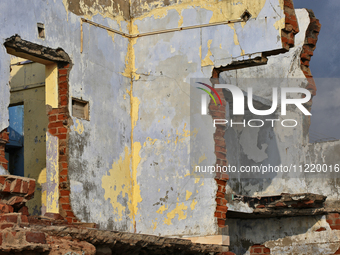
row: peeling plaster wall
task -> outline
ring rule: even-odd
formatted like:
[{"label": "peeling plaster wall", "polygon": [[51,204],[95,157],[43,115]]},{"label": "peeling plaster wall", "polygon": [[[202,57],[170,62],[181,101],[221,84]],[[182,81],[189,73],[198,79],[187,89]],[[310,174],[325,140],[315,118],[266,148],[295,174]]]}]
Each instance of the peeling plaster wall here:
[{"label": "peeling plaster wall", "polygon": [[[289,114],[283,118],[287,119],[290,118],[297,119],[299,124],[295,129],[284,129],[281,125],[277,125],[272,129],[268,130],[245,127],[237,138],[237,129],[228,129],[226,134],[227,140],[228,160],[231,165],[251,165],[258,164],[287,165],[291,164],[299,165],[316,163],[337,164],[339,154],[337,150],[338,146],[338,142],[329,142],[317,144],[308,144],[308,133],[304,131],[304,126],[308,126],[308,120],[302,116],[299,110],[288,110]],[[248,86],[252,86],[254,95],[271,100],[273,95],[270,87],[283,86],[305,86],[307,81],[300,67],[300,55],[305,39],[306,30],[310,22],[308,12],[304,9],[296,10],[300,31],[295,37],[295,47],[285,54],[269,57],[267,65],[263,66],[246,68],[222,73],[221,76],[224,82],[233,81],[238,81],[238,85],[241,89],[246,90]],[[339,192],[339,186],[334,174],[323,174],[323,178],[308,178],[308,175],[301,174],[298,178],[282,178],[282,175],[277,176],[270,179],[242,180],[231,179],[228,183],[228,193],[235,192],[239,194],[252,196],[261,195],[272,195],[279,194],[283,192],[294,193],[313,192],[328,196],[327,201],[332,200],[337,200]],[[287,83],[277,84],[277,80],[284,82],[286,78],[291,80]],[[241,162],[239,156],[241,151],[244,155]],[[269,78],[260,80],[255,84],[257,78],[263,78]],[[291,82],[295,78],[299,79],[297,83]],[[235,144],[240,149],[234,149]],[[251,136],[251,140],[245,138]],[[253,149],[250,145],[253,144]],[[282,80],[273,79],[278,78]]]},{"label": "peeling plaster wall", "polygon": [[[7,25],[0,32],[2,41],[17,33],[22,39],[53,48],[61,47],[70,57],[73,65],[69,77],[69,98],[76,97],[90,102],[90,121],[72,117],[68,142],[70,195],[73,212],[82,221],[98,223],[102,229],[169,235],[213,235],[219,233],[214,215],[216,207],[215,199],[217,187],[215,180],[190,175],[192,168],[189,161],[191,139],[204,141],[206,146],[193,151],[191,155],[199,163],[203,161],[208,165],[216,164],[211,117],[196,116],[203,123],[198,130],[191,130],[189,110],[190,94],[190,78],[211,78],[213,67],[226,66],[234,60],[250,58],[249,54],[282,49],[281,30],[284,25],[283,0],[206,1],[185,2],[158,8],[153,3],[141,2],[142,12],[137,10],[131,21],[126,21],[127,14],[125,1],[119,2],[120,6],[112,1],[101,2],[71,1],[44,2],[36,0],[28,3],[19,1],[0,3],[0,8],[6,15],[0,16],[0,22]],[[84,17],[105,26],[131,34],[238,19],[247,8],[253,17],[246,23],[229,24],[129,39],[83,22],[83,52],[80,54],[80,17]],[[8,80],[9,70],[1,68],[1,99],[0,120],[4,129],[8,124],[7,108],[9,96]],[[46,36],[44,40],[38,39],[36,22],[45,23]],[[9,58],[1,45],[1,67],[9,65]],[[32,15],[26,15],[28,10],[32,10]],[[69,110],[73,106],[69,100]]]},{"label": "peeling plaster wall", "polygon": [[[213,178],[201,178],[192,174],[194,165],[190,165],[190,157],[198,163],[204,162],[205,165],[214,165],[216,161],[213,136],[214,130],[211,123],[211,117],[196,116],[201,124],[196,131],[190,126],[190,97],[198,96],[190,94],[190,78],[211,78],[213,68],[228,64],[242,55],[282,48],[279,30],[275,28],[274,23],[281,19],[278,14],[284,16],[279,2],[273,1],[247,2],[237,3],[222,1],[209,6],[206,2],[174,5],[158,9],[153,9],[141,16],[132,20],[132,33],[154,31],[183,26],[202,24],[237,18],[242,14],[246,6],[258,18],[244,23],[237,23],[233,25],[222,25],[149,36],[133,40],[134,68],[133,92],[139,103],[137,120],[133,136],[134,142],[138,144],[139,164],[137,168],[137,180],[140,193],[136,218],[136,232],[166,235],[213,235],[217,233],[214,215],[215,209],[216,183]],[[190,143],[196,140],[205,145],[204,149],[195,147],[190,152]],[[216,14],[223,8],[222,17]],[[258,33],[253,33],[255,26]]]},{"label": "peeling plaster wall", "polygon": [[[90,122],[74,118],[69,139],[69,172],[72,206],[75,213],[81,221],[96,222],[100,224],[102,228],[130,231],[133,231],[128,221],[113,224],[114,219],[118,217],[118,212],[112,207],[112,202],[106,192],[110,192],[111,183],[102,188],[102,178],[110,175],[109,171],[120,156],[125,157],[126,148],[130,152],[130,138],[131,128],[129,95],[126,90],[130,88],[130,79],[121,75],[125,69],[125,57],[127,53],[128,40],[99,28],[87,24],[83,24],[84,38],[84,49],[81,55],[80,50],[80,18],[67,10],[61,1],[31,1],[27,2],[17,1],[1,2],[0,7],[3,14],[0,18],[0,24],[6,24],[0,33],[1,42],[15,34],[20,35],[22,39],[53,48],[62,48],[68,53],[72,60],[73,65],[70,75],[70,97],[82,98],[90,102]],[[8,126],[8,106],[10,97],[8,84],[10,76],[9,72],[10,56],[6,54],[6,50],[2,44],[1,48],[0,101],[0,123],[2,129]],[[126,21],[119,21],[97,15],[92,20],[119,30],[120,26],[126,28]],[[37,22],[44,23],[46,36],[44,40],[38,39]],[[126,204],[130,197],[125,194],[121,194],[121,202]],[[120,179],[111,175],[111,179],[115,180]],[[124,210],[124,217],[128,217]],[[68,106],[71,110],[71,101]],[[129,169],[125,170],[129,173]]]},{"label": "peeling plaster wall", "polygon": [[[241,129],[229,128],[226,133],[227,157],[229,165],[252,165],[269,164],[273,165],[306,164],[323,164],[332,165],[339,164],[339,141],[310,144],[308,142],[308,132],[305,132],[306,126],[308,131],[308,121],[295,109],[290,109],[287,118],[297,119],[299,124],[294,130],[283,130],[278,124],[272,129],[248,128]],[[250,254],[250,247],[255,244],[261,244],[270,249],[270,254],[334,254],[339,248],[340,231],[336,230],[331,230],[330,226],[326,221],[326,216],[304,216],[299,217],[256,219],[227,219],[226,223],[229,227],[230,234],[230,251],[239,254]],[[255,95],[271,101],[272,93],[269,88],[278,86],[274,79],[262,80],[256,84],[256,78],[295,78],[302,79],[298,85],[305,86],[304,76],[300,66],[300,57],[305,38],[306,30],[310,22],[308,12],[304,9],[296,10],[300,31],[295,37],[295,46],[287,53],[269,57],[267,65],[225,72],[221,74],[222,82],[236,82],[238,86],[244,90],[251,85]],[[302,193],[309,192],[327,196],[326,208],[330,210],[338,210],[339,206],[338,198],[340,193],[339,180],[336,173],[323,173],[317,178],[308,178],[309,174],[302,174],[293,179],[279,173],[269,179],[230,179],[227,184],[227,194],[235,194],[251,196],[271,196],[283,193]],[[253,209],[241,202],[230,201],[227,205],[229,211],[252,213]],[[295,85],[294,83],[280,84],[280,86]],[[324,228],[321,232],[316,230]]]}]

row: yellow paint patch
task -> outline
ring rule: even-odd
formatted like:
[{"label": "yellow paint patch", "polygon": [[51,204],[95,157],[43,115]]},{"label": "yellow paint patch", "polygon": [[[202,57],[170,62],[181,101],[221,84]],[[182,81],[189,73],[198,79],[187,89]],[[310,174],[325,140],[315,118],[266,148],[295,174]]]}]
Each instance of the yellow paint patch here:
[{"label": "yellow paint patch", "polygon": [[186,191],[186,202],[191,196],[192,194],[193,193],[187,190]]},{"label": "yellow paint patch", "polygon": [[228,24],[228,26],[234,30],[234,38],[233,36],[234,43],[235,45],[239,45],[239,42],[236,30],[234,26],[234,24]]},{"label": "yellow paint patch", "polygon": [[108,35],[111,37],[113,42],[114,42],[114,39],[115,33],[111,32],[112,31],[107,31]]},{"label": "yellow paint patch", "polygon": [[165,17],[168,13],[169,10],[176,10],[181,17],[178,23],[178,27],[182,26],[183,23],[181,14],[184,9],[195,8],[200,8],[208,10],[212,12],[212,16],[208,23],[220,22],[228,20],[232,20],[240,18],[240,17],[246,9],[251,12],[252,18],[256,18],[264,6],[266,0],[244,0],[241,2],[238,0],[223,1],[207,0],[183,0],[182,3],[164,7],[162,7],[164,1],[155,1],[148,3],[146,2],[140,7],[145,10],[145,13],[139,17],[132,19],[132,23],[138,20],[142,20],[149,17],[153,17],[155,19],[159,19]]},{"label": "yellow paint patch", "polygon": [[210,66],[214,65],[214,64],[210,57],[212,56],[211,50],[210,49],[212,41],[213,40],[208,40],[207,45],[208,50],[207,54],[203,60],[201,58],[201,64],[202,68],[204,66]]},{"label": "yellow paint patch", "polygon": [[134,225],[135,223],[135,216],[137,215],[138,211],[138,205],[142,200],[142,198],[140,194],[140,187],[137,181],[137,168],[141,160],[141,158],[139,155],[141,149],[141,145],[139,142],[135,142],[132,147],[132,153],[133,151],[132,158],[132,201],[130,211],[132,211]]},{"label": "yellow paint patch", "polygon": [[206,156],[204,153],[199,159],[198,165],[199,164],[208,158]]},{"label": "yellow paint patch", "polygon": [[151,145],[155,145],[153,144],[159,139],[153,139],[149,137],[147,137],[146,140],[150,142]]},{"label": "yellow paint patch", "polygon": [[171,220],[175,218],[176,214],[178,215],[178,219],[179,221],[187,218],[187,214],[184,213],[185,209],[186,211],[188,207],[183,204],[185,203],[183,203],[179,205],[179,203],[176,203],[176,208],[171,211],[172,212],[167,213],[167,217],[168,218],[164,219],[164,224],[171,225],[173,225],[172,224]]},{"label": "yellow paint patch", "polygon": [[153,226],[152,227],[154,231],[157,227],[157,221],[153,221],[152,219],[152,222]]},{"label": "yellow paint patch", "polygon": [[58,69],[57,64],[53,64],[49,65],[45,65],[45,91],[46,105],[49,105],[53,108],[58,108]]},{"label": "yellow paint patch", "polygon": [[45,184],[46,182],[46,168],[44,168],[40,173],[38,178],[37,181],[40,185]]},{"label": "yellow paint patch", "polygon": [[78,132],[77,133],[81,135],[84,131],[84,127],[81,121],[77,119],[76,121],[76,125],[74,127],[74,131]]},{"label": "yellow paint patch", "polygon": [[168,206],[162,205],[156,212],[156,213],[160,214],[164,214],[162,213],[168,209]]},{"label": "yellow paint patch", "polygon": [[127,53],[125,57],[125,69],[123,73],[120,73],[124,76],[133,79],[138,80],[140,77],[141,76],[136,73],[137,70],[135,66],[135,56],[134,45],[136,44],[137,40],[137,38],[130,38],[129,41],[127,52]]},{"label": "yellow paint patch", "polygon": [[181,11],[178,10],[180,18],[180,20],[178,22],[178,27],[182,27],[183,23],[183,17]]},{"label": "yellow paint patch", "polygon": [[[128,208],[130,212],[130,217],[133,224],[135,224],[135,217],[138,212],[138,205],[142,200],[140,193],[140,188],[137,182],[137,167],[140,161],[139,153],[140,149],[140,144],[136,143],[134,147],[134,153],[130,154],[127,145],[124,150],[124,155],[120,157],[118,161],[113,163],[112,167],[107,174],[102,177],[102,187],[105,191],[104,197],[107,201],[109,198],[113,208],[114,214],[119,215],[119,218],[115,218],[116,222],[122,220],[122,216],[126,213],[126,207],[117,200],[120,195],[128,200]],[[132,173],[130,170],[130,164],[132,161]]]},{"label": "yellow paint patch", "polygon": [[194,210],[196,205],[198,202],[194,199],[191,204],[190,206],[191,210]]},{"label": "yellow paint patch", "polygon": [[[126,207],[117,200],[120,195],[125,198],[126,196],[131,202],[132,198],[132,181],[130,169],[130,158],[129,151],[128,147],[125,147],[124,154],[123,156],[120,156],[119,160],[113,163],[112,167],[107,174],[102,177],[102,187],[105,191],[104,196],[105,200],[111,199],[109,200],[113,208],[113,211],[115,215],[119,214],[119,218],[114,219],[117,221],[121,220],[123,215],[126,214]],[[134,213],[131,209],[129,213]]]},{"label": "yellow paint patch", "polygon": [[[117,10],[114,9],[113,5],[109,6],[103,6],[98,3],[98,1],[89,1],[92,3],[92,7],[88,5],[88,1],[84,0],[78,0],[79,4],[80,10],[83,14],[83,17],[91,20],[93,16],[100,15],[105,18],[109,18],[117,21],[118,25],[120,26],[120,30],[122,30],[121,27],[121,22],[125,20],[123,16],[123,12],[120,10],[120,6],[118,4],[118,12],[117,14]],[[63,0],[62,2],[63,2],[65,9],[68,15],[68,13],[69,5],[67,0]]]},{"label": "yellow paint patch", "polygon": [[281,31],[284,27],[285,29],[285,17],[282,18],[274,23],[274,25],[275,29]]}]

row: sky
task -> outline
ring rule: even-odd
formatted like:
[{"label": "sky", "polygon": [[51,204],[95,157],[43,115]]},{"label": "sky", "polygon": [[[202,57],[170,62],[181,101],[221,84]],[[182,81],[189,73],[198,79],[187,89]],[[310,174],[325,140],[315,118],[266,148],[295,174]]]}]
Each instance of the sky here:
[{"label": "sky", "polygon": [[340,23],[337,19],[337,15],[340,11],[340,0],[293,0],[295,9],[304,8],[313,10],[316,17],[322,25],[314,55],[311,60],[310,65],[311,71],[316,81],[317,93],[313,100],[310,134],[311,141],[322,138],[332,138],[340,139],[340,52]]}]

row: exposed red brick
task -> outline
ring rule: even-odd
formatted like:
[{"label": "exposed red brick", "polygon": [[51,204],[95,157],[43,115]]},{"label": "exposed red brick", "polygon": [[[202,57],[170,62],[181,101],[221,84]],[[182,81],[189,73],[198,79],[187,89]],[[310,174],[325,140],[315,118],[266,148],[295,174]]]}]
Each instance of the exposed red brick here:
[{"label": "exposed red brick", "polygon": [[315,18],[314,13],[310,10],[308,10],[310,19],[310,23],[306,31],[306,35],[305,44],[302,51],[300,56],[301,60],[301,69],[307,78],[309,78],[309,84],[305,87],[311,92],[312,96],[312,97],[309,103],[312,103],[312,99],[316,94],[316,86],[314,81],[309,67],[309,63],[311,59],[311,56],[313,56],[313,52],[315,49],[319,32],[321,28],[321,25],[319,21]]},{"label": "exposed red brick", "polygon": [[68,190],[60,190],[60,196],[64,197],[65,196],[69,196],[70,195],[70,191]]},{"label": "exposed red brick", "polygon": [[2,176],[0,176],[0,184],[4,185],[3,184],[5,183],[6,177]]},{"label": "exposed red brick", "polygon": [[67,76],[63,76],[59,77],[59,83],[66,81],[67,81]]},{"label": "exposed red brick", "polygon": [[60,96],[60,105],[63,106],[67,106],[68,104],[68,97],[64,95]]},{"label": "exposed red brick", "polygon": [[328,214],[327,217],[327,218],[331,219],[335,219],[340,218],[340,217],[339,213],[330,213],[332,214]]},{"label": "exposed red brick", "polygon": [[61,177],[63,175],[67,175],[68,172],[66,168],[64,171],[63,169],[60,173]]},{"label": "exposed red brick", "polygon": [[26,241],[29,242],[34,243],[38,243],[45,244],[46,242],[45,234],[43,233],[37,232],[33,232],[30,231],[26,232]]},{"label": "exposed red brick", "polygon": [[222,218],[222,212],[215,212],[214,216],[217,218]]},{"label": "exposed red brick", "polygon": [[67,133],[68,129],[63,127],[59,128],[58,127],[58,132],[59,134],[63,133]]},{"label": "exposed red brick", "polygon": [[71,210],[71,206],[68,204],[62,204],[62,209],[67,210]]},{"label": "exposed red brick", "polygon": [[9,180],[6,180],[4,186],[4,187],[2,191],[2,192],[6,192],[10,193],[11,183]]},{"label": "exposed red brick", "polygon": [[219,227],[224,227],[225,225],[225,220],[221,219],[219,219],[217,220],[218,224]]},{"label": "exposed red brick", "polygon": [[11,192],[15,193],[19,193],[21,192],[22,180],[20,179],[16,179],[16,181],[12,183],[12,187],[13,187],[11,191]]},{"label": "exposed red brick", "polygon": [[60,201],[61,204],[69,204],[70,202],[69,197],[61,197],[59,201]]},{"label": "exposed red brick", "polygon": [[226,145],[225,140],[216,140],[215,138],[215,145],[223,147],[227,146]]},{"label": "exposed red brick", "polygon": [[48,128],[51,129],[52,128],[63,127],[63,123],[60,121],[56,122],[53,122],[48,124]]},{"label": "exposed red brick", "polygon": [[340,225],[332,225],[330,226],[332,230],[340,230]]},{"label": "exposed red brick", "polygon": [[30,179],[29,184],[28,193],[27,191],[28,196],[33,195],[35,190],[35,185],[36,185],[35,181],[31,180]]},{"label": "exposed red brick", "polygon": [[67,182],[67,178],[68,180],[67,176],[60,176],[59,181],[62,182]]},{"label": "exposed red brick", "polygon": [[68,90],[66,89],[60,89],[59,91],[59,95],[62,96],[67,96]]},{"label": "exposed red brick", "polygon": [[[7,228],[11,228],[15,225],[12,223],[3,223],[5,224],[0,224],[0,229],[2,230]],[[1,233],[0,236],[1,237],[2,237]]]},{"label": "exposed red brick", "polygon": [[64,120],[68,118],[65,116],[66,115],[61,114],[59,115],[58,116],[58,120]]},{"label": "exposed red brick", "polygon": [[282,202],[279,202],[274,205],[277,207],[287,207],[287,205]]},{"label": "exposed red brick", "polygon": [[225,206],[217,206],[216,209],[217,212],[227,212],[227,207]]},{"label": "exposed red brick", "polygon": [[270,254],[270,249],[268,248],[263,248],[263,253],[268,254]]},{"label": "exposed red brick", "polygon": [[18,215],[16,214],[4,214],[6,215],[1,215],[0,218],[0,222],[6,222],[17,223],[18,219],[17,220]]},{"label": "exposed red brick", "polygon": [[75,217],[75,216],[72,211],[66,211],[67,216],[74,217]]},{"label": "exposed red brick", "polygon": [[64,219],[60,214],[56,213],[45,213],[45,215],[43,216],[48,217],[56,220],[60,220]]},{"label": "exposed red brick", "polygon": [[12,213],[13,211],[13,207],[11,206],[0,202],[0,214],[8,213]]},{"label": "exposed red brick", "polygon": [[322,227],[318,229],[317,228],[316,232],[326,231],[326,228]]},{"label": "exposed red brick", "polygon": [[23,181],[22,184],[22,188],[21,193],[28,193],[29,182],[25,181]]},{"label": "exposed red brick", "polygon": [[27,215],[21,215],[21,223],[28,223],[28,219]]},{"label": "exposed red brick", "polygon": [[215,147],[215,152],[220,152],[225,154],[227,152],[226,147],[216,146]]},{"label": "exposed red brick", "polygon": [[21,207],[18,211],[20,214],[21,212],[23,216],[24,215],[28,216],[29,215],[28,208],[27,206],[25,206]]},{"label": "exposed red brick", "polygon": [[49,117],[49,122],[53,122],[57,120],[57,116],[56,115],[52,115],[50,116]]},{"label": "exposed red brick", "polygon": [[51,135],[55,135],[57,133],[57,129],[55,128],[50,129],[48,130]]},{"label": "exposed red brick", "polygon": [[64,76],[65,75],[66,76],[68,72],[68,70],[66,69],[60,69],[58,70],[59,76]]},{"label": "exposed red brick", "polygon": [[67,137],[67,135],[65,134],[60,134],[56,136],[60,139],[66,139]]}]

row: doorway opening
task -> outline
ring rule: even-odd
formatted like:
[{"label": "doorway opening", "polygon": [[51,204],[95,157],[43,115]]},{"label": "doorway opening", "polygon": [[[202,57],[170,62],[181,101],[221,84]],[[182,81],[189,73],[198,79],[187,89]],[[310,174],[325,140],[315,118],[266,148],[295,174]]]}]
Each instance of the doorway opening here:
[{"label": "doorway opening", "polygon": [[[32,178],[36,179],[35,197],[26,203],[30,215],[43,215],[47,213],[61,213],[59,204],[61,194],[59,190],[70,190],[66,179],[65,183],[60,183],[60,169],[67,177],[67,141],[69,112],[68,111],[68,76],[71,61],[69,57],[61,48],[53,49],[27,41],[21,39],[17,34],[5,40],[4,44],[10,61],[10,91],[9,118],[9,127],[0,132],[2,144],[6,144],[1,149],[6,149],[0,161],[4,169],[8,169],[10,174]],[[67,194],[66,202],[70,201]]]}]

